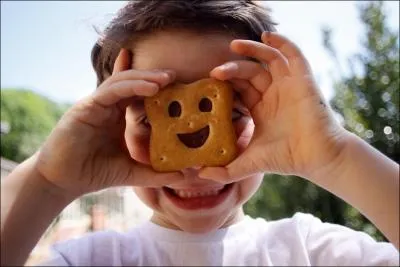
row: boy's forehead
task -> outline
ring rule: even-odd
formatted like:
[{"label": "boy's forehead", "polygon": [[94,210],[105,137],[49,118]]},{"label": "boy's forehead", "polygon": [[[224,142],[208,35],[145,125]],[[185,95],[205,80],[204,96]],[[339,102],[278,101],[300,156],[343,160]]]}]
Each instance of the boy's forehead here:
[{"label": "boy's forehead", "polygon": [[229,44],[234,38],[229,35],[213,33],[199,34],[189,32],[175,31],[170,31],[166,32],[160,32],[139,41],[132,47],[133,53],[133,68],[140,70],[163,69],[172,69],[176,71],[177,75],[176,81],[181,82],[192,82],[199,79],[209,77],[209,72],[215,67],[228,61],[241,59],[243,58],[232,53],[229,48]]}]

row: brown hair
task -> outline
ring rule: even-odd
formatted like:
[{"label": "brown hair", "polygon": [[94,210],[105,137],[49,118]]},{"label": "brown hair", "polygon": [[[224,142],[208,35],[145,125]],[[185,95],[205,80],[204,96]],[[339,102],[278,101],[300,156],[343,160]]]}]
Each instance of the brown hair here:
[{"label": "brown hair", "polygon": [[232,34],[232,36],[246,38],[251,40],[260,41],[260,36],[263,31],[275,31],[274,23],[269,16],[269,9],[261,6],[250,0],[234,0],[230,1],[222,0],[134,0],[128,2],[119,12],[106,28],[103,33],[92,49],[91,57],[92,63],[97,75],[97,85],[101,84],[112,72],[115,60],[121,48],[130,45],[139,38],[156,31],[170,29],[184,29],[201,32],[208,31],[214,31]]}]

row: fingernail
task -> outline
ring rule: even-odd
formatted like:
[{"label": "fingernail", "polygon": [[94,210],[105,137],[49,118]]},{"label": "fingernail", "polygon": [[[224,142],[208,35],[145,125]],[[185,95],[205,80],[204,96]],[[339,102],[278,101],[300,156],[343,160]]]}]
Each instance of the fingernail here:
[{"label": "fingernail", "polygon": [[167,76],[167,78],[174,79],[176,74],[175,71],[168,69],[153,69],[152,71],[157,74],[166,74]]},{"label": "fingernail", "polygon": [[175,71],[171,70],[166,70],[163,72],[167,73],[170,79],[174,79],[176,74]]},{"label": "fingernail", "polygon": [[232,70],[236,70],[238,67],[238,65],[237,64],[232,62],[227,62],[229,63],[226,63],[216,68],[222,71]]},{"label": "fingernail", "polygon": [[211,176],[206,172],[199,172],[198,175],[199,178],[202,179],[209,179],[213,177]]},{"label": "fingernail", "polygon": [[165,74],[169,77],[168,78],[172,80],[173,79],[174,79],[176,74],[175,71],[167,69],[159,69],[155,70],[161,73],[164,74]]},{"label": "fingernail", "polygon": [[207,169],[201,169],[198,173],[199,178],[206,179],[210,178],[210,175],[208,171],[207,170],[209,169],[205,168]]}]

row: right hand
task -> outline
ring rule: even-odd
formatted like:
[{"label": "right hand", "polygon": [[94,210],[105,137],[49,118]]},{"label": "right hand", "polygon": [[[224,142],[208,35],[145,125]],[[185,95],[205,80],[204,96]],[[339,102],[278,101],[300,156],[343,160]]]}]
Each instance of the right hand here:
[{"label": "right hand", "polygon": [[316,184],[320,184],[334,173],[338,169],[343,169],[339,163],[343,161],[344,152],[349,140],[349,133],[337,123],[330,108],[326,105],[321,92],[314,78],[310,65],[300,49],[291,41],[278,33],[264,32],[261,37],[262,43],[249,40],[232,40],[231,45],[232,52],[244,57],[255,59],[263,65],[247,61],[231,61],[213,69],[210,74],[214,78],[231,81],[240,94],[241,99],[249,110],[255,126],[251,141],[244,151],[234,160],[225,167],[209,167],[202,169],[199,175],[204,178],[226,183],[238,181],[257,173],[275,173],[283,175],[297,175],[303,177]]},{"label": "right hand", "polygon": [[133,186],[158,187],[179,181],[183,176],[179,173],[157,173],[148,166],[135,161],[129,154],[124,137],[125,125],[125,114],[126,108],[132,101],[134,97],[153,96],[161,88],[174,81],[174,73],[170,71],[142,71],[130,69],[131,59],[128,51],[122,48],[115,62],[113,74],[103,82],[93,94],[80,101],[65,113],[43,145],[36,157],[36,167],[39,172],[54,188],[75,198],[87,193],[114,186]]}]

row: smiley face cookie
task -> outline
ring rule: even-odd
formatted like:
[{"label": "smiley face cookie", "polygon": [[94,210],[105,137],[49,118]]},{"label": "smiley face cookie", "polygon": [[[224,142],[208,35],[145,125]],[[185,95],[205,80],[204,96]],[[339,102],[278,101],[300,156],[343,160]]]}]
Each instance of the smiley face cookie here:
[{"label": "smiley face cookie", "polygon": [[209,78],[197,81],[190,84],[173,84],[161,90],[154,96],[145,99],[145,108],[151,128],[150,147],[150,160],[154,169],[161,172],[181,170],[188,167],[199,166],[224,166],[234,159],[237,154],[235,131],[232,122],[233,90],[229,83]]}]

